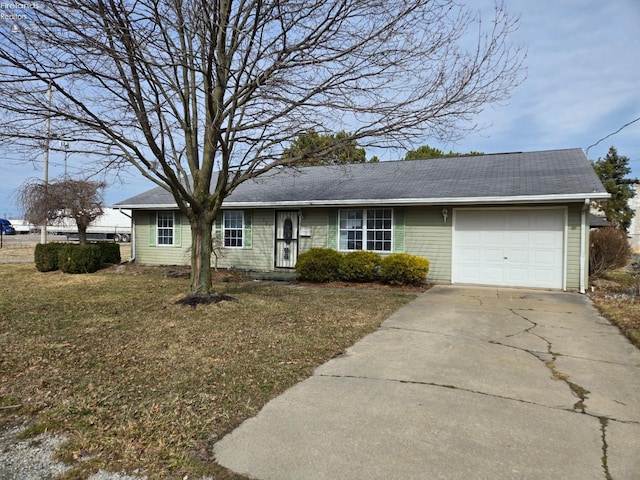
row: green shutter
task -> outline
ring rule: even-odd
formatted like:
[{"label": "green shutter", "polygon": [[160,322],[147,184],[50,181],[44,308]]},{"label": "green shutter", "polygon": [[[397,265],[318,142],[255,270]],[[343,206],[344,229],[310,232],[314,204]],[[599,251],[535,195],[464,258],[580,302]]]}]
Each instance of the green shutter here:
[{"label": "green shutter", "polygon": [[180,212],[175,212],[174,215],[174,246],[177,247],[181,247],[182,233],[181,215]]},{"label": "green shutter", "polygon": [[404,209],[400,209],[396,208],[393,213],[394,223],[393,227],[394,253],[405,253],[405,214]]},{"label": "green shutter", "polygon": [[156,225],[156,218],[157,212],[153,211],[152,210],[149,214],[149,246],[156,246],[156,238],[157,234]]},{"label": "green shutter", "polygon": [[222,236],[223,222],[223,213],[222,211],[218,211],[214,224],[214,236],[217,235]]},{"label": "green shutter", "polygon": [[224,244],[222,236],[222,226],[223,218],[222,211],[218,211],[212,227],[212,239],[214,248],[223,248]]},{"label": "green shutter", "polygon": [[331,210],[328,214],[327,239],[327,248],[338,250],[338,214],[337,210]]},{"label": "green shutter", "polygon": [[252,249],[252,211],[244,211],[244,229],[243,248],[248,249]]}]

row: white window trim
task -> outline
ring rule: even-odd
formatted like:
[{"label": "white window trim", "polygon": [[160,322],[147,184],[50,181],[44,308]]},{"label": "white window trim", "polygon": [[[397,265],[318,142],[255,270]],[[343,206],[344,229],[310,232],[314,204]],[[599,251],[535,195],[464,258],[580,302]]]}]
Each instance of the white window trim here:
[{"label": "white window trim", "polygon": [[[159,247],[174,247],[176,243],[176,237],[175,239],[176,229],[176,217],[174,212],[156,211],[156,240],[155,244]],[[171,232],[171,244],[164,243],[160,243],[160,237],[159,233],[160,229],[168,230],[169,227],[161,227],[159,220],[160,215],[167,216],[167,218],[170,213],[172,220],[172,225],[170,228]]]},{"label": "white window trim", "polygon": [[[388,254],[394,251],[394,208],[347,208],[345,209],[339,209],[338,215],[337,236],[338,236],[337,241],[338,250],[342,252],[365,251],[370,251],[383,254]],[[371,250],[367,249],[367,233],[368,231],[366,226],[367,222],[367,212],[374,210],[387,210],[391,211],[391,226],[390,233],[391,231],[390,250]],[[363,213],[363,226],[362,230],[363,236],[363,247],[361,250],[353,249],[341,249],[340,236],[342,230],[340,227],[341,216],[343,212],[347,212],[352,210],[361,210]]]},{"label": "white window trim", "polygon": [[[245,244],[245,234],[246,236],[245,227],[245,216],[243,210],[223,210],[222,227],[222,244],[224,249],[243,249]],[[227,229],[225,220],[228,213],[240,213],[241,217],[242,225],[241,232],[242,230],[242,244],[239,246],[229,246],[225,245],[226,240],[226,236],[225,234],[226,230],[239,230],[235,228],[233,229]]]}]

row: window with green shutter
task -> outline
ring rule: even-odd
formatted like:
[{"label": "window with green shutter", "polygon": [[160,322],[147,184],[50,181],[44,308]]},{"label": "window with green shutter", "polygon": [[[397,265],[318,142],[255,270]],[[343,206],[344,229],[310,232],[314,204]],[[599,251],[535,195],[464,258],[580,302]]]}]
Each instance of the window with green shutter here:
[{"label": "window with green shutter", "polygon": [[336,210],[333,210],[328,213],[327,244],[327,248],[338,250],[338,244],[337,240],[338,236],[338,216]]},{"label": "window with green shutter", "polygon": [[393,210],[388,208],[379,209],[343,209],[339,211],[337,232],[338,249],[342,251],[363,250],[381,252],[391,252],[393,247],[394,232]]},{"label": "window with green shutter", "polygon": [[182,235],[181,222],[181,216],[179,212],[167,211],[150,212],[149,227],[149,246],[174,247],[180,247]]},{"label": "window with green shutter", "polygon": [[225,210],[216,218],[215,227],[215,234],[221,238],[222,244],[225,248],[233,248],[252,249],[252,212],[240,210]]}]

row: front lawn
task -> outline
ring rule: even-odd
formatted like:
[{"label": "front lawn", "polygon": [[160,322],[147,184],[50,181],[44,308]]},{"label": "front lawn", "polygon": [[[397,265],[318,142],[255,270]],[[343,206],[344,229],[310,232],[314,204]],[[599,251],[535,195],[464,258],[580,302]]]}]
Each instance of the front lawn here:
[{"label": "front lawn", "polygon": [[38,273],[32,264],[3,265],[0,277],[0,429],[29,419],[31,435],[46,431],[65,433],[69,440],[58,456],[75,467],[64,478],[82,479],[99,469],[133,472],[151,479],[196,479],[208,474],[220,478],[241,478],[213,464],[212,444],[259,410],[266,402],[309,375],[316,366],[337,355],[367,333],[374,331],[385,318],[414,297],[405,293],[342,289],[315,289],[230,280],[216,285],[217,292],[230,295],[236,300],[192,308],[174,304],[188,291],[188,279],[161,268],[115,267],[90,275],[69,275],[58,272]]}]

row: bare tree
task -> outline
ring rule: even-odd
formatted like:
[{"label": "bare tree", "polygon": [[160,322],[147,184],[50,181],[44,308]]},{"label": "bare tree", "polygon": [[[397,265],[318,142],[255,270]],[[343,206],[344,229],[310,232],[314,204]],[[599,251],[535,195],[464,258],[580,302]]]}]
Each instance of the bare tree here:
[{"label": "bare tree", "polygon": [[[45,140],[41,127],[49,117],[77,147],[83,140],[93,155],[104,155],[106,162],[94,165],[134,165],[147,178],[171,192],[180,211],[190,220],[192,238],[191,263],[191,293],[209,293],[211,286],[212,225],[222,202],[240,183],[283,165],[294,165],[302,159],[281,154],[297,136],[312,129],[322,134],[343,130],[351,132],[344,142],[357,141],[363,147],[401,146],[427,137],[450,139],[470,130],[469,121],[488,103],[504,99],[522,77],[523,53],[507,41],[517,23],[499,3],[489,21],[453,0],[141,0],[57,0],[29,13],[31,18],[17,34],[8,25],[0,27],[0,106],[7,118],[0,131],[17,145],[31,148]],[[46,91],[53,89],[53,100],[49,106]]]},{"label": "bare tree", "polygon": [[60,223],[66,219],[73,219],[78,227],[79,241],[81,245],[87,244],[87,230],[91,222],[103,214],[101,193],[105,186],[103,183],[84,180],[76,180],[65,178],[48,183],[37,180],[25,182],[19,189],[18,200],[24,212],[24,216],[27,221],[34,224],[43,225]]}]

